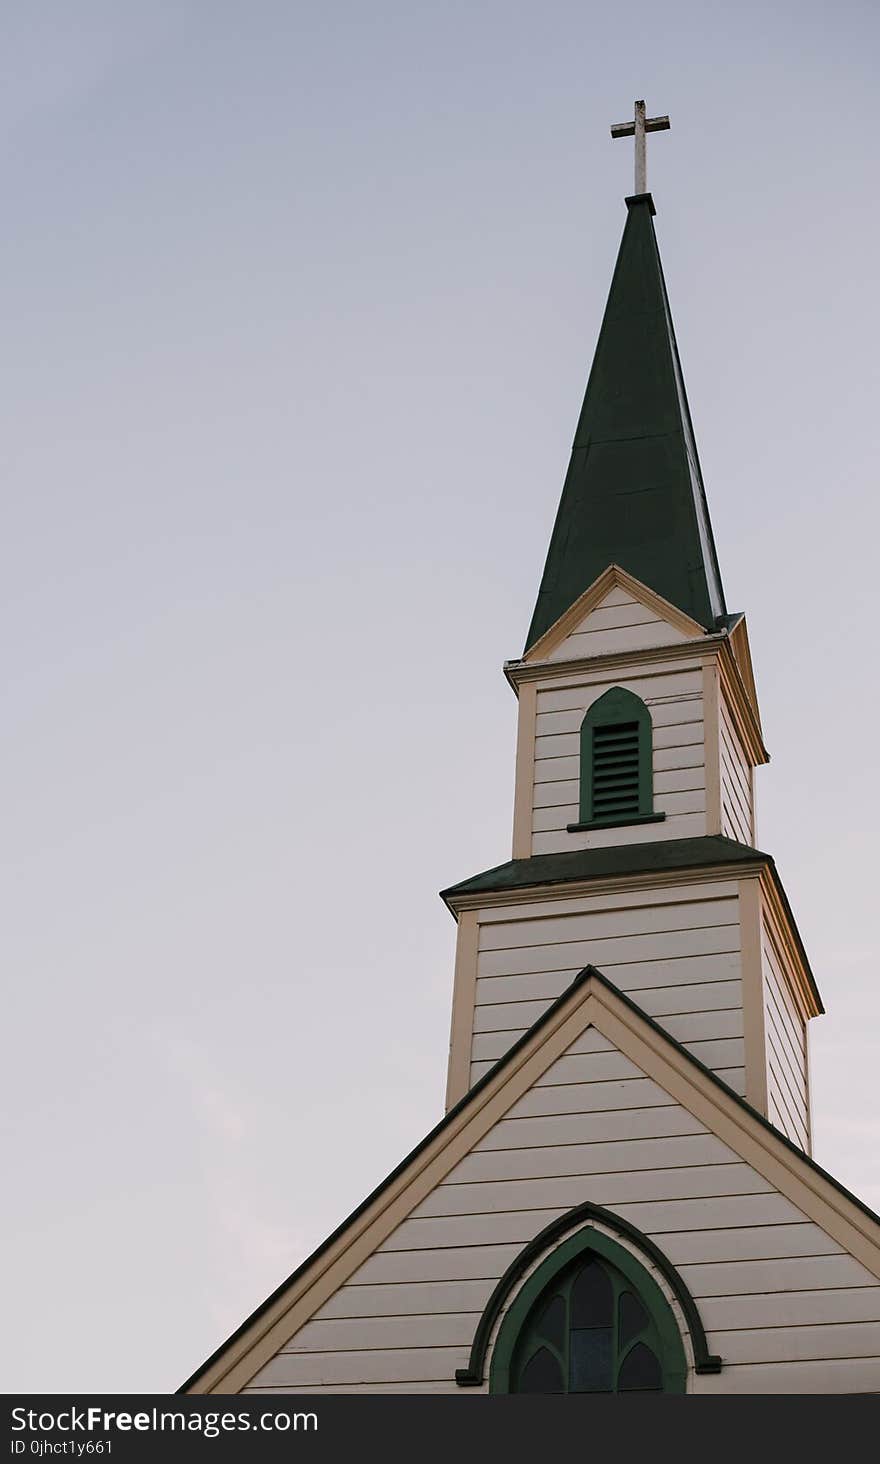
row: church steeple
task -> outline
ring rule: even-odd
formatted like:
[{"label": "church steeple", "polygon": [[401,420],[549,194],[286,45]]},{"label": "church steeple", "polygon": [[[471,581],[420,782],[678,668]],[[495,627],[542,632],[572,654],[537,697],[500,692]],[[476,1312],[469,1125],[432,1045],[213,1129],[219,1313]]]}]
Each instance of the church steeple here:
[{"label": "church steeple", "polygon": [[618,565],[708,630],[716,629],[726,609],[709,515],[654,227],[651,194],[643,193],[626,199],[628,214],[535,609],[526,643],[527,652],[612,562]]}]

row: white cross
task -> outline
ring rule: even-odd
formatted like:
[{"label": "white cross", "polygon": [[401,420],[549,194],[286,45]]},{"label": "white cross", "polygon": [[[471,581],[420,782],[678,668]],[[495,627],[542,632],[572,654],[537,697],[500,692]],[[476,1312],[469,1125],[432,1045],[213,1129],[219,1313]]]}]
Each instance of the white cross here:
[{"label": "white cross", "polygon": [[646,119],[646,106],[644,100],[636,100],[633,121],[628,123],[611,125],[611,134],[613,138],[635,136],[635,163],[634,194],[639,195],[647,192],[646,169],[646,133],[670,129],[669,116]]}]

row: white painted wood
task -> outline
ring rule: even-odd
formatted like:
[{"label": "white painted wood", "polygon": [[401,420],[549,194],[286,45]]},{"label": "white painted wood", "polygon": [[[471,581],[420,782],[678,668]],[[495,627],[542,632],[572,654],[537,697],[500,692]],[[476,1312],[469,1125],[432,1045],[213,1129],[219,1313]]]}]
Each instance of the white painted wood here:
[{"label": "white painted wood", "polygon": [[382,1252],[440,1250],[466,1245],[476,1247],[502,1243],[515,1242],[522,1246],[539,1233],[558,1216],[559,1211],[554,1209],[508,1211],[501,1214],[476,1214],[430,1218],[413,1218],[399,1226],[392,1237],[381,1248]]},{"label": "white painted wood", "polygon": [[880,1323],[880,1285],[835,1290],[776,1292],[707,1299],[701,1303],[701,1316],[707,1330],[714,1333],[740,1329],[755,1330],[869,1321]]},{"label": "white painted wood", "polygon": [[[640,992],[637,1002],[648,1010],[649,993],[653,990],[681,990],[683,1003],[688,1000],[683,988],[691,984],[715,985],[738,979],[741,967],[741,953],[737,950],[689,957],[618,963],[603,959],[602,972],[620,989],[628,993]],[[480,977],[477,983],[477,1003],[528,999],[531,995],[552,998],[558,995],[574,978],[580,968],[573,966],[542,972],[514,973]]]},{"label": "white painted wood", "polygon": [[840,1247],[815,1224],[785,1224],[763,1227],[743,1227],[666,1235],[664,1243],[665,1252],[674,1265],[716,1262],[746,1263],[753,1261],[774,1261],[795,1257],[819,1257],[828,1254],[842,1254]]},{"label": "white painted wood", "polygon": [[700,837],[706,833],[706,813],[694,813],[668,817],[663,822],[595,830],[579,833],[553,831],[535,833],[532,842],[532,854],[564,852],[579,848],[610,847],[623,843],[631,844],[655,842],[660,839]]},{"label": "white painted wood", "polygon": [[737,898],[714,899],[707,893],[706,897],[674,903],[670,901],[655,905],[647,899],[627,909],[581,911],[570,907],[565,914],[549,915],[539,903],[526,908],[523,918],[480,923],[478,950],[482,951],[542,945],[604,937],[620,937],[671,931],[688,932],[696,928],[738,925],[740,917]]},{"label": "white painted wood", "polygon": [[414,1347],[469,1346],[481,1313],[460,1311],[397,1316],[315,1320],[307,1324],[281,1352],[336,1351]]},{"label": "white painted wood", "polygon": [[566,782],[578,782],[580,769],[579,755],[540,757],[535,764],[534,784],[536,789],[545,783]]},{"label": "white painted wood", "polygon": [[877,1369],[876,1382],[880,1391],[880,1321],[863,1321],[822,1325],[780,1326],[751,1331],[743,1330],[715,1333],[712,1343],[728,1363],[770,1363],[826,1360],[836,1358],[873,1358]]},{"label": "white painted wood", "polygon": [[[702,740],[703,730],[702,704],[700,694],[695,692],[692,697],[655,704],[652,710],[654,745],[661,746],[687,741]],[[569,733],[579,733],[584,714],[580,705],[574,705],[566,711],[539,710],[536,715],[536,737]]]},{"label": "white painted wood", "polygon": [[507,1209],[556,1207],[563,1212],[588,1200],[623,1211],[623,1206],[648,1204],[658,1201],[771,1193],[771,1186],[762,1176],[741,1161],[733,1161],[665,1170],[652,1169],[626,1173],[605,1173],[588,1176],[570,1176],[500,1182],[462,1183],[446,1180],[413,1211],[418,1216],[467,1214],[476,1212],[499,1213]]},{"label": "white painted wood", "polygon": [[771,1118],[789,1138],[809,1152],[810,1144],[806,1028],[787,977],[784,958],[781,956],[765,919],[762,932],[762,964],[764,980],[765,1029],[768,1081],[768,1104],[771,1110]]},{"label": "white painted wood", "polygon": [[382,1349],[342,1352],[280,1353],[256,1375],[251,1386],[330,1386],[337,1384],[438,1381],[453,1379],[456,1368],[466,1366],[469,1348],[462,1345],[457,1347]]},{"label": "white painted wood", "polygon": [[640,1110],[612,1111],[598,1110],[590,1113],[511,1118],[501,1122],[474,1148],[474,1153],[513,1148],[548,1146],[553,1147],[581,1143],[588,1134],[593,1143],[705,1132],[703,1126],[678,1104],[655,1106]]},{"label": "white painted wood", "polygon": [[877,1359],[824,1359],[819,1361],[731,1366],[723,1368],[721,1374],[696,1376],[693,1391],[700,1394],[860,1394],[880,1392]]},{"label": "white painted wood", "polygon": [[521,975],[530,972],[569,969],[579,970],[591,963],[600,968],[626,964],[675,959],[682,962],[702,956],[739,952],[739,927],[732,924],[687,929],[613,936],[594,939],[555,942],[547,945],[528,945],[481,952],[478,958],[478,977]]},{"label": "white painted wood", "polygon": [[535,783],[533,807],[535,810],[566,805],[575,806],[579,798],[579,780],[576,778],[554,781]]},{"label": "white painted wood", "polygon": [[457,1182],[527,1178],[547,1178],[564,1175],[634,1171],[645,1168],[671,1168],[723,1162],[731,1159],[731,1151],[717,1139],[707,1133],[673,1137],[568,1146],[556,1150],[547,1148],[483,1152],[470,1155],[453,1171]]},{"label": "white painted wood", "polygon": [[631,888],[617,892],[607,889],[592,894],[583,890],[561,894],[552,899],[542,896],[537,903],[533,900],[517,900],[513,895],[510,904],[490,906],[477,912],[480,925],[541,917],[635,909],[647,906],[654,908],[667,904],[683,904],[738,897],[739,887],[737,880],[723,879],[687,883],[688,875],[682,874],[683,883],[645,888]]},{"label": "white painted wood", "polygon": [[675,719],[667,712],[655,715],[655,707],[669,707],[687,701],[702,703],[702,665],[696,656],[694,661],[662,663],[640,669],[637,674],[586,671],[561,674],[538,686],[538,715],[550,712],[580,710],[582,717],[590,704],[612,686],[620,686],[632,691],[648,704],[655,725],[663,725]]},{"label": "white painted wood", "polygon": [[575,1084],[565,1084],[544,1088],[534,1087],[508,1110],[508,1119],[532,1117],[557,1113],[564,1114],[660,1107],[668,1105],[672,1100],[665,1091],[648,1078]]},{"label": "white painted wood", "polygon": [[444,1280],[487,1279],[500,1277],[521,1249],[521,1245],[515,1242],[506,1244],[396,1252],[376,1251],[357,1271],[349,1284],[366,1285],[411,1281],[420,1282]]},{"label": "white painted wood", "polygon": [[[662,1018],[662,1022],[681,1042],[693,1037],[742,1036],[741,983],[734,981],[660,989],[643,993],[639,1004],[651,1015]],[[547,1001],[540,1000],[502,1004],[478,1003],[475,1009],[475,1032],[527,1030],[547,1008]],[[673,1026],[673,1017],[679,1022]]]},{"label": "white painted wood", "polygon": [[696,1298],[758,1292],[831,1289],[870,1284],[870,1273],[853,1257],[843,1254],[827,1254],[813,1257],[796,1257],[708,1264],[681,1264],[682,1275]]},{"label": "white painted wood", "polygon": [[[732,1249],[735,1259],[746,1258],[742,1251],[761,1256],[782,1246],[786,1255],[799,1243],[792,1234],[780,1240],[769,1232],[803,1230],[804,1226],[793,1223],[800,1219],[800,1211],[775,1193],[731,1197],[726,1199],[703,1199],[616,1206],[616,1212],[651,1235],[677,1236],[675,1240],[664,1240],[664,1249],[675,1246],[689,1254],[711,1249],[714,1259],[723,1259]],[[564,1211],[546,1207],[540,1210],[522,1209],[430,1217],[415,1217],[401,1224],[382,1250],[416,1250],[517,1241],[524,1245]]]},{"label": "white painted wood", "polygon": [[326,1319],[449,1313],[481,1313],[494,1285],[491,1279],[413,1283],[394,1283],[383,1285],[361,1286],[349,1283],[340,1288],[316,1313],[316,1320]]},{"label": "white painted wood", "polygon": [[619,654],[664,645],[683,643],[688,638],[666,622],[655,620],[647,623],[592,630],[570,635],[545,658],[551,662],[585,658],[614,653]]},{"label": "white painted wood", "polygon": [[[653,781],[656,806],[661,809],[660,798],[671,793],[693,792],[705,789],[705,768],[702,764],[691,767],[657,772]],[[662,808],[667,808],[664,801]]]},{"label": "white painted wood", "polygon": [[[667,818],[685,814],[704,813],[706,804],[704,787],[685,792],[656,793],[654,801],[655,811],[665,813]],[[536,835],[558,830],[567,832],[570,824],[576,824],[579,818],[579,806],[575,803],[533,808],[532,825]],[[660,826],[648,824],[622,827],[600,832],[613,832],[619,837],[623,831],[628,832],[631,827],[655,828]]]}]

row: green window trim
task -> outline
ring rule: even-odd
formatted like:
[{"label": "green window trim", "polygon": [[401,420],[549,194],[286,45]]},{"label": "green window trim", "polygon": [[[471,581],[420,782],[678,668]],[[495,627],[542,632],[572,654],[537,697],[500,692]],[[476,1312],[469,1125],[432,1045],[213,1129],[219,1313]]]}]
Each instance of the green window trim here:
[{"label": "green window trim", "polygon": [[[600,1230],[590,1227],[569,1237],[528,1277],[503,1320],[493,1352],[490,1374],[490,1394],[505,1394],[517,1391],[517,1373],[523,1374],[541,1351],[552,1357],[567,1385],[552,1392],[616,1392],[628,1360],[638,1347],[649,1349],[659,1364],[660,1386],[649,1390],[683,1394],[686,1388],[687,1362],[681,1336],[671,1308],[656,1281],[631,1253]],[[567,1361],[564,1375],[562,1365],[572,1334],[556,1349],[544,1341],[536,1321],[552,1302],[554,1307],[564,1293],[571,1309],[571,1297],[580,1277],[592,1258],[596,1258],[613,1297],[613,1345],[609,1330],[604,1342],[610,1354],[604,1359],[607,1375],[615,1386],[570,1388]],[[643,1320],[633,1335],[623,1339],[618,1318],[621,1307],[634,1299],[641,1309]]]},{"label": "green window trim", "polygon": [[[706,1335],[696,1303],[682,1277],[656,1243],[628,1221],[611,1210],[591,1202],[584,1202],[553,1220],[521,1250],[508,1267],[493,1290],[475,1329],[467,1367],[456,1370],[455,1381],[461,1387],[480,1387],[483,1383],[490,1340],[511,1294],[532,1265],[577,1228],[586,1246],[595,1235],[612,1231],[647,1259],[661,1276],[680,1307],[690,1339],[696,1374],[716,1374],[722,1369],[722,1358],[709,1352]],[[602,1231],[581,1228],[597,1223],[603,1227]]]},{"label": "green window trim", "polygon": [[653,811],[653,749],[652,722],[647,706],[637,695],[623,687],[614,687],[602,695],[588,710],[582,722],[580,736],[580,786],[579,823],[568,826],[568,831],[661,821],[666,814]]}]

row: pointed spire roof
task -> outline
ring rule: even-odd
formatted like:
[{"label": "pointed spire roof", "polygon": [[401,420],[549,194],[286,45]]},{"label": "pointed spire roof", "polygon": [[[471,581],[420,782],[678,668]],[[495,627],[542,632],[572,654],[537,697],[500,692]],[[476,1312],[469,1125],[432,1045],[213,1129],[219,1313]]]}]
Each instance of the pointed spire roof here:
[{"label": "pointed spire roof", "polygon": [[727,611],[653,222],[654,206],[649,193],[626,199],[628,214],[527,643],[527,651],[611,563],[616,563],[710,630]]}]

